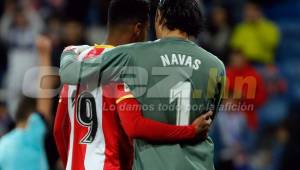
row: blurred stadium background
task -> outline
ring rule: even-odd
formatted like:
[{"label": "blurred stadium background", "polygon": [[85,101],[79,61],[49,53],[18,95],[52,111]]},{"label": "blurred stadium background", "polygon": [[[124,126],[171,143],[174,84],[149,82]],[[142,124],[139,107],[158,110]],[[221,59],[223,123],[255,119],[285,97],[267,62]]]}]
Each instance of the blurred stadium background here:
[{"label": "blurred stadium background", "polygon": [[[244,0],[203,0],[203,9],[206,19],[205,28],[195,41],[200,45],[218,56],[226,63],[229,82],[237,76],[254,76],[257,80],[258,84],[256,97],[250,101],[243,98],[239,101],[256,106],[254,110],[242,112],[221,111],[212,129],[211,135],[215,141],[216,170],[297,170],[300,151],[300,81],[300,0],[264,0],[252,2]],[[35,77],[24,83],[24,73],[29,69],[36,66],[52,66],[59,67],[60,54],[65,46],[72,45],[102,43],[105,37],[107,11],[109,0],[1,0],[0,4],[0,84],[0,138],[11,130],[14,126],[13,118],[22,94],[22,89],[26,89],[31,93],[37,93],[34,85]],[[50,132],[46,140],[46,148],[50,169],[61,169],[55,147]],[[57,96],[50,100],[45,99],[38,110],[54,116],[56,107]],[[49,79],[48,88],[56,88],[60,86],[58,77]],[[149,39],[154,39],[153,29],[150,29]],[[154,14],[156,0],[152,0],[153,8]],[[233,102],[229,99],[223,102]]]}]

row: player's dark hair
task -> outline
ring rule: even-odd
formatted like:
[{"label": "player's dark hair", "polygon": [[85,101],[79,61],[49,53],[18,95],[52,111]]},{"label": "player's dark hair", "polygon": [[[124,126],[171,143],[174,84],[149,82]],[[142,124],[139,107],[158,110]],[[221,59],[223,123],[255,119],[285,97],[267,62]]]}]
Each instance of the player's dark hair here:
[{"label": "player's dark hair", "polygon": [[108,12],[108,24],[109,26],[113,26],[120,25],[132,22],[139,22],[144,23],[148,21],[149,12],[150,8],[150,4],[148,0],[112,0],[109,7]]},{"label": "player's dark hair", "polygon": [[200,5],[200,2],[197,0],[161,0],[158,6],[158,10],[160,11],[161,17],[161,21],[168,29],[173,30],[178,29],[182,31],[187,33],[189,36],[193,36],[196,37],[203,28],[203,20],[204,22],[203,16]]},{"label": "player's dark hair", "polygon": [[24,96],[19,103],[18,108],[16,114],[16,122],[19,122],[26,121],[31,114],[36,111],[37,111],[37,104],[36,99],[31,98],[27,97]]}]

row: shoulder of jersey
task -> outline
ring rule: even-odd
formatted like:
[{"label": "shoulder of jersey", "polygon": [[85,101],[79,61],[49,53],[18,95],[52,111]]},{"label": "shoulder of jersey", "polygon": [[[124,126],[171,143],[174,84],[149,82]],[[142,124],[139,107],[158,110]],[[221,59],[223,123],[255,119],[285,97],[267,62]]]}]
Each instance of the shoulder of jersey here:
[{"label": "shoulder of jersey", "polygon": [[202,51],[204,53],[210,57],[210,58],[217,66],[223,68],[221,67],[225,68],[224,64],[218,57],[202,48],[203,47],[199,47]]},{"label": "shoulder of jersey", "polygon": [[147,41],[149,42],[144,42],[132,43],[118,46],[114,48],[103,53],[103,56],[104,58],[109,57],[116,55],[122,55],[130,57],[134,57],[134,55],[130,55],[138,51],[142,51],[148,48],[153,44],[152,41]]},{"label": "shoulder of jersey", "polygon": [[105,45],[95,45],[93,46],[92,46],[83,52],[81,55],[83,55],[84,59],[95,58],[102,56],[105,52],[109,51],[114,48],[113,46]]}]

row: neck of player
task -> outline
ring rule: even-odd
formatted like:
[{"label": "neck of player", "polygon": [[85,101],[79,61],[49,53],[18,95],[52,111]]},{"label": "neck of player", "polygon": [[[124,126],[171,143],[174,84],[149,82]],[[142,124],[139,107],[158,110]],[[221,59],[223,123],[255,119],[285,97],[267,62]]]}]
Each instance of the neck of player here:
[{"label": "neck of player", "polygon": [[113,28],[108,29],[108,33],[106,38],[104,44],[109,45],[116,46],[114,47],[121,45],[128,44],[134,42],[132,39],[132,34],[129,30],[128,32],[129,29],[124,26],[124,30],[123,28],[121,32],[120,30],[122,29],[111,29]]},{"label": "neck of player", "polygon": [[109,45],[113,46],[117,47],[115,46],[123,45],[124,43],[124,41],[122,37],[116,38],[119,36],[113,35],[113,36],[109,34],[106,38],[104,42],[105,45]]},{"label": "neck of player", "polygon": [[161,37],[158,38],[177,38],[181,39],[188,40],[189,38],[188,34],[178,29],[172,30],[167,29],[163,29],[161,33]]}]

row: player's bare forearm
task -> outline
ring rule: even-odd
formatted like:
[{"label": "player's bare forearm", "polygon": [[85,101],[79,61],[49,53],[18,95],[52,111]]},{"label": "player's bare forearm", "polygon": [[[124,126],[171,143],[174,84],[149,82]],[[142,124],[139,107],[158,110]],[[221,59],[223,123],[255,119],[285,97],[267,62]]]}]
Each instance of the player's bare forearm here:
[{"label": "player's bare forearm", "polygon": [[40,63],[38,64],[42,67],[43,67],[40,71],[40,78],[41,82],[40,84],[41,88],[38,92],[39,97],[37,101],[37,107],[38,109],[43,115],[49,124],[51,124],[52,120],[51,112],[52,102],[52,98],[47,97],[52,95],[52,91],[42,90],[45,89],[51,89],[53,88],[56,81],[55,77],[53,76],[41,77],[45,75],[50,75],[52,74],[51,63],[51,58],[52,46],[51,41],[48,37],[44,36],[39,36],[36,41],[36,45],[38,53]]},{"label": "player's bare forearm", "polygon": [[61,56],[61,60],[59,74],[60,74],[61,82],[65,84],[75,85],[80,83],[80,81],[84,78],[91,77],[91,75],[97,74],[101,68],[101,59],[96,57],[94,58],[90,58],[86,60],[83,60],[84,56],[88,54],[89,51],[93,49],[93,47],[84,45],[85,46],[71,46],[66,48],[63,52]]},{"label": "player's bare forearm", "polygon": [[[120,55],[111,55],[104,52],[98,55],[90,56],[86,59],[86,56],[90,54],[88,53],[96,47],[82,46],[72,46],[67,48],[66,48],[62,54],[61,58],[60,69],[60,75],[62,83],[67,84],[74,85],[82,83],[91,83],[92,79],[94,84],[98,80],[96,79],[100,80],[100,78],[104,80],[103,82],[113,80],[117,81],[120,80],[119,74],[125,69],[129,62],[129,56],[125,55],[126,54]],[[76,50],[76,48],[80,48],[80,50]],[[85,48],[85,50],[81,50]]]}]

